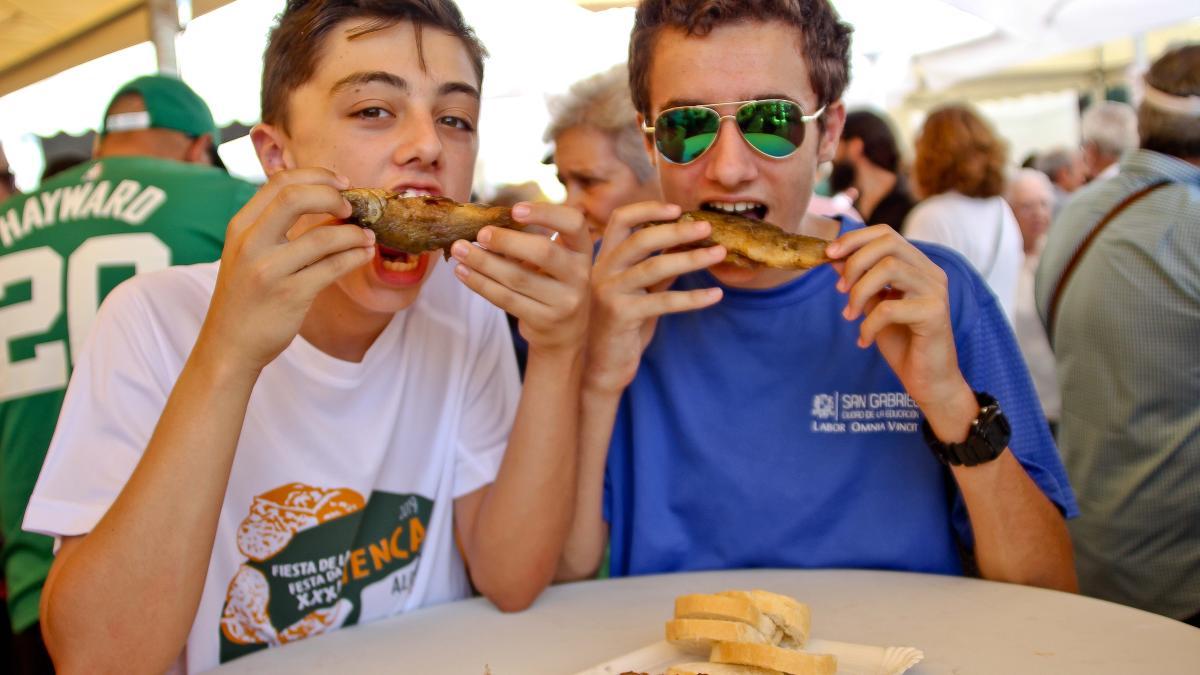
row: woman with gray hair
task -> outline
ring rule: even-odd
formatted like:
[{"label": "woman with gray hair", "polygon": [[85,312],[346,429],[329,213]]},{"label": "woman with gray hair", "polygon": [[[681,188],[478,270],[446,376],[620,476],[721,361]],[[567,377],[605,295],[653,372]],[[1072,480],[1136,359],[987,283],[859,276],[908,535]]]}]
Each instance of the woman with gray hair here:
[{"label": "woman with gray hair", "polygon": [[647,152],[630,97],[626,64],[620,64],[608,70],[574,84],[566,95],[551,103],[551,121],[544,135],[545,141],[554,143],[553,159],[558,171],[558,178],[568,192],[565,204],[583,211],[594,240],[600,238],[613,210],[626,204],[660,198],[659,185]]}]

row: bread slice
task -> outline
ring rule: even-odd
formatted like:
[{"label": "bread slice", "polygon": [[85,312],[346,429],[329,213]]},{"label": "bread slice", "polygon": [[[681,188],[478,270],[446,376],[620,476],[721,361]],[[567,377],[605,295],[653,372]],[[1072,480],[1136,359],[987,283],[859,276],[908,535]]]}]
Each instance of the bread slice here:
[{"label": "bread slice", "polygon": [[778,671],[750,666],[696,662],[676,665],[669,668],[664,675],[784,675]]},{"label": "bread slice", "polygon": [[773,644],[778,642],[777,628],[772,620],[760,612],[754,605],[752,601],[746,598],[712,594],[691,594],[677,597],[675,604],[675,619],[708,619],[741,622],[753,627]]},{"label": "bread slice", "polygon": [[758,589],[747,591],[733,590],[720,593],[721,596],[740,597],[748,600],[762,613],[769,617],[782,631],[788,646],[803,647],[810,633],[811,615],[809,607],[789,596]]},{"label": "bread slice", "polygon": [[710,653],[713,645],[718,642],[746,642],[762,644],[768,644],[768,638],[747,623],[710,619],[673,619],[666,623],[666,638],[668,642],[690,653],[707,657]]},{"label": "bread slice", "polygon": [[752,666],[777,670],[788,675],[834,675],[837,670],[837,659],[831,654],[817,654],[760,644],[729,642],[718,642],[713,645],[709,661],[721,663]]}]

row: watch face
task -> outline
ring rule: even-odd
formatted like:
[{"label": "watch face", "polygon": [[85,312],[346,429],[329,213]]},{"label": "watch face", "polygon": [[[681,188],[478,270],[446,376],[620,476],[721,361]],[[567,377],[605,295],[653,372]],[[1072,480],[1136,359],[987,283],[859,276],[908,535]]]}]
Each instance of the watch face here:
[{"label": "watch face", "polygon": [[972,465],[989,461],[999,456],[1006,448],[1011,435],[1011,428],[1009,422],[995,402],[984,407],[967,441],[972,446],[973,461],[963,463]]},{"label": "watch face", "polygon": [[970,426],[967,438],[961,443],[942,443],[933,433],[926,420],[921,423],[926,442],[934,453],[942,462],[954,465],[973,466],[993,460],[1007,448],[1011,435],[1011,426],[994,398],[984,393],[976,393],[977,399],[980,406],[980,413]]}]

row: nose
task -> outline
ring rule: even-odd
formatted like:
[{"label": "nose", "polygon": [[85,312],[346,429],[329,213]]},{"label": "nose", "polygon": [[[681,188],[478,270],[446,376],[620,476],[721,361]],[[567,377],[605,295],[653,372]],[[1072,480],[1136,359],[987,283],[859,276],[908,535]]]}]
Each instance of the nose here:
[{"label": "nose", "polygon": [[733,188],[757,177],[756,156],[743,138],[733,119],[727,118],[722,120],[717,138],[706,154],[705,177],[710,180],[724,187]]},{"label": "nose", "polygon": [[566,187],[566,197],[564,203],[565,205],[573,208],[582,209],[584,198],[584,191],[578,186],[568,184]]},{"label": "nose", "polygon": [[413,164],[429,167],[436,166],[440,160],[443,148],[433,116],[426,112],[410,114],[407,120],[396,126],[401,130],[398,144],[394,154],[394,161],[401,166]]}]

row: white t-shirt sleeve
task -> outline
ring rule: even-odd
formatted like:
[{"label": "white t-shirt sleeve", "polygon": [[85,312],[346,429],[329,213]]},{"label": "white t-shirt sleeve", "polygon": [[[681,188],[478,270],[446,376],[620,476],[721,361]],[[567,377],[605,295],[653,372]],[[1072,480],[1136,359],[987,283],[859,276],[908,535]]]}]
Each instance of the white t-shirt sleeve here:
[{"label": "white t-shirt sleeve", "polygon": [[474,358],[465,376],[464,401],[456,451],[453,497],[458,498],[493,482],[499,470],[515,418],[521,388],[511,336],[505,315],[488,304],[484,312],[476,304],[472,325],[478,327],[478,333],[472,336]]},{"label": "white t-shirt sleeve", "polygon": [[108,296],[101,307],[82,353],[76,356],[76,364],[47,456],[22,522],[26,530],[58,537],[86,534],[92,530],[122,490],[141,457],[163,409],[174,378],[161,373],[162,353],[153,346],[151,316],[128,281]]}]

